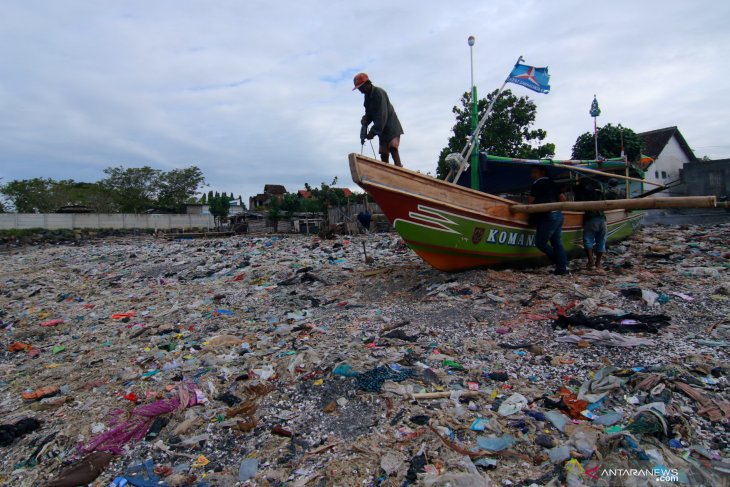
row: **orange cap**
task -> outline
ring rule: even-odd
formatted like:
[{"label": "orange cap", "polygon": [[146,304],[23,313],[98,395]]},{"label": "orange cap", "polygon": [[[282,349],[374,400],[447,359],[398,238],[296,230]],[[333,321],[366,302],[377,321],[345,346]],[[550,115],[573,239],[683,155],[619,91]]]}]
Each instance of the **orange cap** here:
[{"label": "orange cap", "polygon": [[365,73],[359,73],[354,77],[353,81],[355,86],[354,85],[353,91],[359,88],[368,81],[369,81],[369,76]]}]

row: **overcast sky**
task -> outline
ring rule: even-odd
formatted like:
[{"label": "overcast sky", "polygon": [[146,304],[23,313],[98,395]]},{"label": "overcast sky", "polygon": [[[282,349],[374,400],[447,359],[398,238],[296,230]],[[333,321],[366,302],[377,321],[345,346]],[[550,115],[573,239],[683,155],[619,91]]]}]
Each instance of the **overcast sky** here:
[{"label": "overcast sky", "polygon": [[593,129],[588,111],[595,92],[603,110],[598,124],[620,123],[639,132],[677,125],[698,156],[729,157],[730,70],[726,55],[730,40],[730,2],[710,1],[421,1],[146,1],[3,1],[0,17],[0,176],[5,181],[43,176],[88,181],[101,180],[105,166],[151,166],[166,170],[198,164],[212,189],[248,196],[261,191],[265,183],[283,183],[289,191],[338,177],[341,186],[352,186],[346,154],[360,151],[359,122],[363,111],[361,94],[351,91],[353,74],[364,71],[388,92],[406,132],[401,141],[402,162],[409,168],[432,172],[454,122],[451,108],[469,88],[469,35],[475,35],[475,80],[481,96],[499,87],[520,54],[533,66],[550,66],[552,92],[544,96],[515,85],[508,85],[517,95],[529,95],[538,106],[536,127],[545,129],[559,156],[567,159],[577,135]]}]

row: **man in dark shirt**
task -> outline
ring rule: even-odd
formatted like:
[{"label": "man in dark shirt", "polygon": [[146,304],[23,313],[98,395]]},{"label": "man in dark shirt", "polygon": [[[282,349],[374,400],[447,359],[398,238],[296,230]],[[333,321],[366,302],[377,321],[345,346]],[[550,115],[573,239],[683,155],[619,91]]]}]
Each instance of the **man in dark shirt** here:
[{"label": "man in dark shirt", "polygon": [[[373,85],[366,73],[359,73],[353,78],[355,88],[365,95],[364,100],[365,114],[362,118],[360,139],[362,145],[366,139],[370,140],[377,136],[379,137],[379,152],[382,161],[388,163],[391,154],[396,166],[402,167],[399,152],[400,137],[404,132],[398,118],[385,90]],[[372,123],[372,128],[368,132],[368,126]]]},{"label": "man in dark shirt", "polygon": [[[555,266],[555,275],[567,275],[567,256],[562,243],[562,226],[564,218],[561,211],[551,211],[544,213],[536,213],[531,221],[536,227],[535,246],[546,255]],[[534,165],[531,170],[533,182],[528,200],[529,204],[551,203],[561,201],[566,201],[558,186],[548,175],[546,166]]]},{"label": "man in dark shirt", "polygon": [[363,212],[358,213],[357,218],[358,222],[362,225],[362,227],[369,232],[372,219],[372,216],[368,210],[361,211]]},{"label": "man in dark shirt", "polygon": [[608,188],[605,194],[605,199],[608,200],[622,199],[626,198],[626,195],[623,189],[622,190],[619,186],[618,180],[614,178],[610,178],[608,182]]}]

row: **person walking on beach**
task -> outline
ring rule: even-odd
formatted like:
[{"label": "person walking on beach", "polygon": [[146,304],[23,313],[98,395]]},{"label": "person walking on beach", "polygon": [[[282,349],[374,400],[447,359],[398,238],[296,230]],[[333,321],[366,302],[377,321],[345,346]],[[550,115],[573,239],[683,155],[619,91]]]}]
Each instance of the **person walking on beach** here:
[{"label": "person walking on beach", "polygon": [[[404,132],[394,109],[385,90],[372,84],[366,73],[359,73],[353,78],[354,85],[353,92],[355,88],[365,95],[364,100],[365,114],[362,118],[360,138],[363,145],[366,139],[371,140],[377,135],[379,139],[379,153],[382,161],[388,164],[390,155],[392,155],[395,166],[402,167],[399,152],[400,137]],[[373,124],[369,131],[367,126]]]},{"label": "person walking on beach", "polygon": [[[561,211],[552,211],[541,213],[534,213],[531,222],[536,228],[535,246],[545,254],[555,266],[554,275],[567,275],[567,256],[562,243],[562,226],[564,218]],[[528,199],[529,204],[538,204],[565,201],[565,197],[556,183],[548,176],[547,167],[540,165],[534,165],[531,170],[531,175],[533,182]]]}]

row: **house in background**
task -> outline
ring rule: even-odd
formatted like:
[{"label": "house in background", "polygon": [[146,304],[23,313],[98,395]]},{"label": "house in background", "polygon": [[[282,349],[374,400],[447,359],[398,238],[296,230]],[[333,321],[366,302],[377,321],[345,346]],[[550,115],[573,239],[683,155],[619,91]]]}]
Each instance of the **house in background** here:
[{"label": "house in background", "polygon": [[210,208],[208,204],[198,203],[187,203],[184,205],[186,214],[199,215],[210,215]]},{"label": "house in background", "polygon": [[[306,190],[307,189],[300,189],[297,193],[299,197],[303,199],[307,199],[311,198],[311,192]],[[351,190],[348,188],[331,188],[337,190],[338,189],[342,190],[346,198],[353,194]]]},{"label": "house in background", "polygon": [[228,215],[230,216],[242,214],[246,209],[242,202],[238,198],[229,200],[229,208]]},{"label": "house in background", "polygon": [[249,198],[249,210],[254,211],[265,208],[269,206],[273,198],[281,199],[286,192],[284,185],[269,184],[264,185],[264,192],[256,195]]},{"label": "house in background", "polygon": [[[210,215],[210,205],[206,203],[188,203],[184,205],[186,214],[201,215]],[[237,215],[242,213],[247,210],[240,200],[238,198],[229,200],[229,209],[228,216]]]},{"label": "house in background", "polygon": [[[698,161],[697,159],[686,141],[677,127],[675,126],[637,134],[643,139],[644,147],[643,153],[654,160],[645,167],[645,180],[664,185],[676,182],[681,180],[681,170],[685,164]],[[678,188],[671,188],[661,193],[669,195],[678,194],[685,192]]]}]

